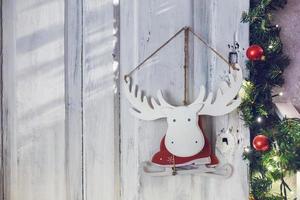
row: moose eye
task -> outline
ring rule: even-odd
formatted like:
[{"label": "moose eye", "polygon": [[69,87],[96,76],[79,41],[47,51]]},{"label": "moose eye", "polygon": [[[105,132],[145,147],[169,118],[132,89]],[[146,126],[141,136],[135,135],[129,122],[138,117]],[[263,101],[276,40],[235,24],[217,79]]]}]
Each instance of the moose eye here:
[{"label": "moose eye", "polygon": [[173,119],[173,122],[176,122],[176,119]]},{"label": "moose eye", "polygon": [[191,121],[190,117],[189,119],[188,117],[187,121]]}]

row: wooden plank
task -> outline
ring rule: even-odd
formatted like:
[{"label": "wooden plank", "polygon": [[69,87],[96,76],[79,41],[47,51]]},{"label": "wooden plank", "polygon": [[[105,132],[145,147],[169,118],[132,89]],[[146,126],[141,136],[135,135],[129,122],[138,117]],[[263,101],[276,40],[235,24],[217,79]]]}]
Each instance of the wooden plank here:
[{"label": "wooden plank", "polygon": [[14,80],[15,72],[14,74],[15,62],[16,43],[15,36],[15,1],[11,1],[3,0],[1,5],[6,8],[2,10],[2,26],[4,30],[2,38],[3,38],[2,55],[3,62],[2,63],[2,109],[2,124],[3,152],[3,175],[4,173],[3,182],[4,186],[2,195],[0,196],[4,199],[16,199],[16,193],[13,192],[12,188],[16,186],[16,160],[15,135],[15,131],[14,127],[15,121],[15,85]]},{"label": "wooden plank", "polygon": [[296,191],[297,199],[300,199],[300,172],[298,171],[297,170],[296,177]]},{"label": "wooden plank", "polygon": [[[3,46],[3,26],[2,15],[3,13],[1,8],[0,11],[0,86],[1,84],[0,91],[0,133],[0,199],[3,199],[4,197],[4,166],[3,145],[3,103],[3,82],[2,78],[3,60],[3,51],[2,53]],[[2,9],[2,0],[0,0],[0,6]]]},{"label": "wooden plank", "polygon": [[127,112],[129,108],[125,101],[123,93],[123,89],[122,76],[127,73],[130,67],[138,64],[137,57],[137,52],[136,48],[137,42],[137,22],[138,18],[136,16],[138,11],[136,6],[137,2],[136,0],[129,3],[124,3],[120,2],[120,28],[122,31],[120,37],[120,52],[126,52],[126,54],[121,53],[120,58],[120,125],[120,148],[121,154],[120,163],[121,173],[120,171],[121,187],[121,200],[139,200],[139,164],[137,156],[138,152],[138,147],[137,134],[134,130],[135,128],[133,123],[136,123],[134,117],[129,120],[124,122],[123,118],[127,118],[130,117]]},{"label": "wooden plank", "polygon": [[[219,119],[222,123],[218,125],[214,120],[211,128],[212,134],[212,141],[216,140],[215,135],[220,127],[227,126],[233,121],[235,128],[239,127],[241,141],[236,150],[234,156],[228,155],[226,159],[235,166],[236,172],[232,178],[227,180],[218,180],[196,176],[161,177],[157,178],[149,177],[142,175],[141,162],[149,159],[158,150],[160,140],[166,129],[166,124],[160,120],[153,122],[140,121],[130,115],[128,111],[128,103],[121,89],[121,180],[122,184],[121,193],[122,199],[220,199],[224,200],[247,199],[248,192],[247,173],[247,163],[243,162],[241,156],[244,145],[248,145],[247,131],[239,120],[237,114]],[[227,43],[233,43],[233,36],[232,27],[238,29],[243,47],[248,43],[247,27],[242,26],[239,21],[242,11],[247,10],[249,6],[244,2],[222,2],[217,0],[207,1],[198,2],[178,1],[167,2],[147,1],[136,1],[121,3],[121,77],[125,74],[157,48],[173,34],[183,26],[189,25],[194,26],[194,30],[199,33],[211,44],[227,57],[228,53]],[[182,102],[183,86],[182,78],[183,73],[181,68],[183,59],[181,37],[160,53],[134,75],[133,80],[149,95],[155,96],[155,91],[161,87],[169,101],[178,105]],[[190,82],[191,88],[190,95],[191,99],[195,98],[200,84],[205,84],[209,90],[215,90],[217,85],[220,80],[218,75],[223,73],[224,65],[202,46],[195,43],[195,39],[191,39],[195,44],[190,54],[195,56],[192,60]],[[233,191],[228,187],[238,187],[240,191]]]},{"label": "wooden plank", "polygon": [[19,199],[28,200],[62,200],[66,199],[65,164],[65,135],[64,72],[63,58],[64,54],[64,0],[48,0],[44,1],[34,0],[23,1],[19,0],[3,0],[3,15],[4,37],[5,43],[3,47],[3,78],[4,89],[3,94],[3,119],[5,146],[5,199],[15,200]]},{"label": "wooden plank", "polygon": [[118,130],[119,126],[118,120],[119,116],[118,89],[116,82],[118,66],[116,61],[113,56],[116,45],[117,39],[114,35],[116,33],[115,26],[116,19],[115,12],[118,6],[117,1],[109,0],[85,0],[83,12],[84,35],[83,52],[84,65],[83,78],[83,93],[84,147],[85,180],[86,199],[91,200],[105,199],[110,200],[119,199],[119,188],[118,184],[119,180],[119,167],[118,163],[119,159],[119,134]]},{"label": "wooden plank", "polygon": [[[192,195],[191,191],[192,183],[190,176],[155,178],[142,175],[141,162],[143,161],[150,160],[152,155],[159,150],[159,143],[166,130],[166,122],[162,120],[158,120],[154,122],[147,122],[138,120],[128,113],[128,103],[121,90],[121,178],[122,184],[121,195],[122,199],[191,199]],[[192,10],[192,4],[188,1],[133,1],[129,2],[121,3],[121,78],[134,67],[174,34],[181,28],[186,25],[191,25],[192,21],[190,17]],[[183,35],[177,38],[145,65],[142,69],[138,71],[133,80],[140,85],[147,95],[155,96],[157,90],[162,89],[168,101],[174,104],[182,105],[183,97]],[[124,85],[121,79],[121,88],[122,90]]]},{"label": "wooden plank", "polygon": [[[237,139],[234,145],[234,151],[231,153],[224,154],[225,159],[233,166],[234,170],[233,176],[226,180],[221,182],[214,180],[212,180],[207,199],[217,199],[221,197],[225,200],[231,200],[248,199],[249,188],[248,183],[248,167],[247,162],[243,161],[242,156],[244,147],[249,145],[249,130],[245,126],[238,113],[233,112],[230,114],[225,116],[213,118],[213,124],[212,128],[215,137],[222,129],[229,130],[227,129],[232,128]],[[244,64],[245,60],[243,48],[247,48],[249,39],[248,34],[248,24],[244,24],[240,22],[242,12],[248,9],[248,2],[238,2],[231,0],[226,2],[219,0],[212,1],[211,20],[211,45],[215,48],[223,55],[227,57],[230,50],[228,44],[233,45],[234,39],[238,41],[240,45],[239,63],[243,68],[245,70]],[[213,55],[211,55],[210,75],[209,80],[211,84],[209,89],[216,91],[222,78],[225,78],[229,67],[220,59]],[[218,193],[212,192],[218,184]],[[232,188],[236,189],[232,193]]]},{"label": "wooden plank", "polygon": [[83,52],[82,45],[83,47],[83,9],[82,0],[72,1],[74,0],[66,0],[65,3],[65,75],[66,90],[65,92],[66,110],[66,169],[67,199],[72,200],[79,200],[84,199],[84,173],[83,154],[84,156],[83,147],[83,111],[82,74],[83,60],[82,56]]},{"label": "wooden plank", "polygon": [[[197,39],[193,37],[193,51],[194,49],[193,64],[194,64],[191,73],[191,99],[195,99],[199,93],[200,85],[204,85],[208,91],[211,89],[211,85],[210,78],[212,75],[210,69],[213,64],[210,59],[211,55],[211,51],[201,42]],[[213,42],[211,36],[213,32],[212,25],[212,3],[210,0],[200,1],[195,0],[193,8],[193,30],[199,35],[206,41],[210,44]],[[211,182],[213,179],[207,177],[191,176],[193,182],[192,189],[192,199],[203,199],[208,200],[209,193],[214,192],[219,186],[212,185]],[[214,144],[212,128],[212,117],[204,116],[205,128],[205,134],[209,137],[210,141]]]}]

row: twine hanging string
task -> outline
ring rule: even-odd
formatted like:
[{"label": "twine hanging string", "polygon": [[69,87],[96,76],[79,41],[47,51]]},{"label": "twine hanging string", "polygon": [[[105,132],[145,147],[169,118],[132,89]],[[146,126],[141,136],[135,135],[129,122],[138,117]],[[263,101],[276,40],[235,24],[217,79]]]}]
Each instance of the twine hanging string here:
[{"label": "twine hanging string", "polygon": [[184,31],[184,68],[184,95],[183,104],[186,105],[188,104],[188,80],[189,56],[189,29],[191,28],[185,28]]},{"label": "twine hanging string", "polygon": [[[124,77],[125,81],[127,81],[127,78],[132,76],[133,72],[134,73],[142,67],[144,63],[145,63],[151,58],[155,55],[163,48],[167,45],[182,32],[185,31],[185,33],[188,32],[190,32],[200,41],[214,53],[230,67],[235,70],[239,70],[240,69],[236,68],[234,64],[228,63],[230,62],[215,49],[208,44],[202,37],[197,34],[189,27],[183,27],[164,43],[151,54],[140,63],[133,69],[127,74]],[[185,38],[185,47],[188,47],[188,39],[186,40]],[[185,58],[185,64],[187,64],[186,62],[188,58]],[[185,57],[187,56],[185,53]]]},{"label": "twine hanging string", "polygon": [[236,64],[231,63],[223,56],[216,50],[213,48],[203,39],[191,29],[189,27],[189,31],[198,39],[207,47],[220,58],[233,69],[236,70],[240,70],[234,65]]}]

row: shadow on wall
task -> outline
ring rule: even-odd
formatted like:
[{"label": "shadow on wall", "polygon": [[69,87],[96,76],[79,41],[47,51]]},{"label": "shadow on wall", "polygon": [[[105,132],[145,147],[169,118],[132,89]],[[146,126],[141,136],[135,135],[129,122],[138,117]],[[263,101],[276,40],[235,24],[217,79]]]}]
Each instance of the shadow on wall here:
[{"label": "shadow on wall", "polygon": [[[65,117],[66,93],[65,62],[65,17],[63,0],[34,0],[26,1],[18,0],[16,8],[16,71],[16,125],[16,141],[18,153],[18,191],[28,191],[23,199],[37,199],[29,195],[42,196],[46,193],[59,196],[63,196],[65,185],[65,171],[64,167],[65,163],[66,131]],[[114,40],[112,28],[113,21],[112,12],[110,16],[104,11],[111,9],[111,1],[104,2],[90,1],[85,5],[84,28],[84,51],[83,80],[84,101],[96,104],[103,101],[108,95],[113,96],[115,87],[114,83],[113,54]],[[79,100],[70,105],[70,109],[82,109],[78,104]],[[99,135],[98,129],[93,129],[93,134]],[[98,6],[88,5],[92,2],[96,2]],[[81,80],[77,81],[80,86]],[[51,199],[52,195],[47,197]]]},{"label": "shadow on wall", "polygon": [[[56,8],[59,1],[53,1],[45,0],[30,4],[25,2],[17,12],[20,20],[17,26],[28,24],[28,29],[17,27],[18,31],[17,46],[17,60],[18,70],[17,74],[19,90],[31,83],[30,91],[26,92],[22,101],[31,102],[39,101],[31,106],[24,106],[20,119],[26,121],[39,120],[41,116],[48,115],[64,107],[64,94],[62,93],[49,96],[36,100],[35,93],[39,93],[43,86],[48,86],[52,82],[53,87],[60,87],[60,84],[64,79],[64,23],[58,23],[60,17],[55,17],[56,19],[48,23],[43,22],[34,24],[34,20],[41,15],[40,14],[51,7]],[[109,9],[110,4],[104,4],[101,8],[97,8],[89,11],[85,17],[85,59],[84,74],[86,78],[85,89],[88,99],[100,93],[104,96],[108,93],[111,94],[114,88],[113,82],[114,76],[112,65],[113,36],[108,27],[112,25],[112,19],[102,22],[105,18],[103,10]],[[47,92],[51,95],[51,91]],[[47,89],[52,90],[49,87]]]}]

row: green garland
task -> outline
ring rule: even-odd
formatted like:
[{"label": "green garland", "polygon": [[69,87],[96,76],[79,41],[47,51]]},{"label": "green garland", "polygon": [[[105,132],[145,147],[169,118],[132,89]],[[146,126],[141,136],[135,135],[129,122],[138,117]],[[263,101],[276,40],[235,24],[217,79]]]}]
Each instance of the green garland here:
[{"label": "green garland", "polygon": [[[288,0],[250,0],[250,11],[242,15],[242,22],[249,22],[250,26],[250,44],[256,44],[261,46],[264,50],[265,59],[258,61],[247,61],[247,68],[249,71],[249,77],[244,85],[245,94],[240,108],[242,111],[246,125],[249,126],[251,135],[251,142],[256,135],[261,134],[266,135],[270,140],[271,149],[266,152],[262,152],[256,151],[253,147],[243,155],[250,160],[250,167],[251,171],[250,176],[251,194],[255,200],[287,200],[288,196],[287,192],[290,188],[285,181],[285,177],[290,173],[300,169],[300,122],[295,119],[288,119],[280,120],[276,114],[272,100],[272,88],[276,86],[282,86],[284,80],[282,75],[284,70],[289,64],[289,59],[282,51],[282,43],[280,39],[280,28],[272,23],[272,15],[276,10],[284,7]],[[280,181],[280,191],[276,192],[271,192],[272,184],[276,181]],[[256,122],[258,117],[264,120],[260,123]]]}]

